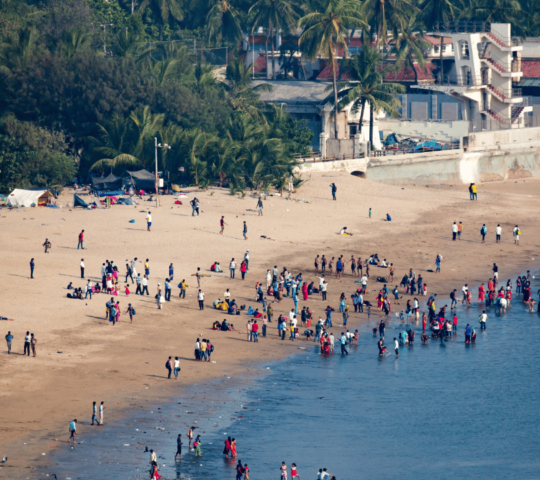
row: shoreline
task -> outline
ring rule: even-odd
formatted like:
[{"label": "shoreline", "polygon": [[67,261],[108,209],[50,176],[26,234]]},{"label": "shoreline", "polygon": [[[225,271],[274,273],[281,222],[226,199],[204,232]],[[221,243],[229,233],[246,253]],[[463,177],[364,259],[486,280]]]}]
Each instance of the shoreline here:
[{"label": "shoreline", "polygon": [[[51,325],[51,332],[49,335],[60,338],[62,334],[61,341],[57,342],[51,346],[45,344],[47,342],[41,342],[38,356],[40,360],[44,356],[52,356],[57,351],[62,351],[72,356],[68,361],[75,361],[75,365],[64,364],[60,365],[56,365],[48,359],[43,365],[45,370],[41,369],[38,372],[46,372],[50,369],[54,370],[54,375],[44,376],[37,372],[35,373],[42,376],[32,380],[30,387],[35,388],[36,394],[31,390],[31,398],[18,404],[18,408],[13,409],[12,401],[1,417],[6,422],[6,430],[0,441],[5,449],[9,447],[9,451],[6,451],[10,460],[13,459],[15,465],[9,469],[10,473],[15,473],[15,470],[20,471],[20,475],[27,475],[29,470],[19,470],[36,462],[35,458],[39,459],[36,463],[40,463],[41,457],[41,453],[48,451],[43,448],[50,449],[50,439],[55,438],[66,437],[67,423],[71,416],[83,418],[86,424],[91,417],[91,401],[87,400],[93,398],[99,402],[104,397],[106,400],[106,406],[109,406],[105,419],[106,423],[113,422],[117,419],[122,417],[133,408],[145,408],[144,405],[135,406],[138,403],[160,402],[160,398],[169,398],[174,395],[181,395],[184,390],[195,383],[205,382],[212,378],[219,378],[225,370],[233,372],[229,376],[237,376],[240,378],[246,375],[250,375],[257,370],[261,355],[265,358],[261,361],[265,362],[271,359],[280,361],[291,353],[290,345],[284,341],[282,345],[274,341],[272,342],[267,341],[258,343],[256,350],[254,345],[249,347],[240,335],[245,335],[244,330],[244,323],[247,317],[243,315],[240,316],[239,332],[234,335],[226,333],[227,338],[215,336],[225,332],[214,332],[209,328],[211,324],[211,319],[220,319],[220,315],[216,315],[213,309],[208,309],[211,313],[210,315],[204,310],[204,325],[199,325],[191,326],[183,319],[177,320],[176,315],[180,314],[181,316],[188,315],[190,321],[197,318],[197,314],[193,304],[190,301],[188,308],[176,308],[186,304],[169,305],[167,303],[163,311],[169,316],[164,319],[160,311],[158,315],[157,309],[152,312],[155,306],[152,297],[149,297],[150,302],[143,301],[140,307],[137,307],[138,313],[134,321],[133,328],[129,331],[122,329],[119,334],[115,330],[114,337],[109,325],[104,324],[104,319],[97,316],[102,314],[103,308],[96,304],[103,305],[99,302],[95,302],[96,306],[92,305],[92,315],[90,321],[86,318],[75,326],[70,326],[68,322],[53,322]],[[441,219],[441,213],[436,209],[452,208],[459,208],[459,201],[453,204],[444,205],[444,202],[455,198],[454,193],[460,189],[456,188],[453,192],[450,188],[435,191],[431,189],[427,192],[419,187],[415,188],[407,188],[407,191],[411,191],[420,196],[435,197],[444,197],[441,202],[441,198],[432,198],[433,205],[428,205],[432,208],[415,213],[414,217],[407,218],[404,229],[402,224],[395,225],[397,232],[389,232],[387,223],[371,220],[372,225],[363,219],[364,223],[378,230],[375,236],[371,230],[367,236],[362,232],[351,239],[342,238],[338,236],[337,238],[330,234],[323,235],[319,240],[312,243],[305,244],[301,241],[304,237],[298,237],[295,227],[295,220],[291,225],[289,220],[288,222],[292,228],[291,232],[285,232],[283,238],[278,238],[276,242],[260,242],[257,237],[257,243],[248,242],[249,248],[255,250],[256,260],[252,256],[253,269],[256,275],[250,274],[249,278],[239,290],[241,294],[235,296],[241,301],[238,303],[254,304],[251,293],[252,287],[257,279],[262,280],[266,268],[270,268],[274,262],[279,266],[285,265],[289,266],[289,271],[293,272],[302,271],[302,268],[298,268],[298,264],[307,265],[312,265],[311,252],[322,252],[326,254],[325,249],[329,248],[333,255],[337,252],[345,253],[347,251],[354,253],[358,252],[362,253],[362,258],[368,257],[370,253],[381,252],[390,252],[388,253],[381,253],[381,257],[391,258],[389,259],[398,258],[393,262],[398,265],[395,281],[397,284],[404,272],[408,270],[407,265],[412,266],[417,273],[421,273],[424,277],[424,271],[428,269],[426,262],[432,264],[434,259],[434,255],[440,251],[444,255],[443,264],[443,273],[438,279],[433,275],[426,274],[425,278],[429,278],[429,284],[435,283],[435,289],[441,295],[446,296],[450,293],[449,286],[454,285],[450,288],[459,288],[456,284],[456,274],[444,275],[451,270],[460,270],[462,274],[459,277],[461,281],[473,284],[477,281],[481,282],[486,280],[474,280],[483,272],[490,272],[489,268],[491,264],[483,262],[483,266],[472,267],[471,263],[479,261],[479,258],[463,263],[462,259],[456,260],[457,257],[446,251],[457,247],[457,242],[441,242],[440,237],[433,235],[431,239],[426,232],[430,231],[434,224],[436,230],[444,227],[444,233],[443,240],[449,239],[450,235],[450,218]],[[217,347],[214,357],[218,363],[208,365],[216,368],[202,370],[203,366],[192,363],[190,356],[184,356],[181,361],[182,370],[181,375],[189,371],[189,376],[185,377],[185,383],[181,383],[179,391],[175,393],[171,391],[177,387],[172,384],[168,386],[163,385],[160,378],[164,370],[163,366],[165,353],[162,353],[162,347],[167,346],[170,341],[169,337],[176,334],[179,327],[187,332],[184,336],[191,338],[193,334],[197,335],[201,332],[208,332],[202,334],[209,336]],[[527,263],[532,257],[536,258],[535,254],[529,256],[529,251],[533,252],[530,248],[537,249],[530,239],[534,238],[534,225],[524,224],[526,227],[527,243],[520,246],[519,262],[515,262],[512,266],[512,270],[523,271],[529,265],[529,270],[533,268]],[[344,204],[349,208],[343,211],[344,218],[338,218],[337,221],[332,221],[332,215],[341,215],[333,211],[333,205],[329,202],[318,206],[322,211],[317,212],[329,219],[326,223],[331,223],[330,228],[339,229],[340,226],[349,224],[349,230],[353,230],[356,234],[356,227],[354,230],[350,227],[351,221],[349,217],[354,210],[349,201]],[[348,296],[352,288],[356,289],[350,275],[348,275],[339,281],[332,277],[329,281],[329,304],[336,306],[338,297],[341,290],[346,291]],[[211,304],[213,298],[218,298],[221,294],[215,292],[222,292],[225,285],[232,285],[236,287],[243,284],[228,281],[228,274],[224,273],[219,277],[217,282],[209,281],[203,286],[209,293],[207,293],[207,304]],[[403,252],[404,248],[400,243],[404,242],[403,235],[411,235],[411,228],[416,231],[412,242],[425,243],[427,238],[432,244],[428,248],[430,252],[429,256],[416,254],[414,247],[408,245],[407,250],[408,254]],[[30,423],[26,422],[19,422],[19,427],[15,429],[16,423],[13,422],[13,417],[10,422],[7,416],[12,411],[18,411],[24,416],[33,416],[28,414],[30,405],[32,405],[37,415],[41,420],[38,429],[27,430],[37,420],[31,420]],[[385,193],[393,197],[389,200],[392,204],[400,200],[402,188],[377,185],[366,181],[363,186],[371,193],[379,192],[383,189]],[[281,207],[282,215],[284,221],[285,209],[294,209],[302,215],[301,207],[307,207],[310,205],[300,204],[296,204],[292,202],[284,203],[284,199],[274,199],[269,201],[277,206],[275,208]],[[77,217],[77,221],[69,220],[76,224],[71,230],[77,231],[81,224],[86,224],[88,219],[84,218],[84,216],[94,215],[93,221],[99,221],[94,214],[102,212],[89,212],[80,210],[68,213]],[[321,177],[319,182],[316,187],[310,188],[311,192],[304,194],[300,191],[300,195],[309,198],[310,202],[320,202],[320,185],[324,186],[328,182],[323,178],[327,175]],[[337,178],[343,184],[347,184],[351,183],[351,190],[346,192],[344,196],[350,195],[352,199],[356,193],[354,190],[359,180],[337,173],[331,176]],[[20,364],[14,367],[9,365],[6,361],[7,356],[1,355],[0,371],[1,371],[11,378],[21,372],[17,368]],[[49,282],[54,284],[54,289],[50,289],[46,295],[55,295],[52,298],[58,299],[58,286],[68,281],[62,279],[54,280],[53,277],[58,278],[58,273],[54,273],[50,278]],[[224,207],[232,212],[227,215],[234,215],[234,211],[240,214],[238,207],[250,207],[251,205],[229,197],[221,200],[234,202],[234,205]],[[322,302],[314,302],[310,299],[307,303],[300,300],[299,303],[300,308],[304,304],[309,305],[313,312],[315,321],[320,312],[323,307]],[[226,245],[225,250],[229,250],[233,252],[237,252],[235,256],[241,256],[244,246],[236,239],[231,240],[227,238],[224,243],[236,242],[233,246]],[[67,212],[64,208],[57,212],[46,212],[47,220],[39,219],[39,224],[43,221],[54,222],[58,222],[58,218],[54,218],[55,214],[62,214],[55,216],[66,218]],[[367,315],[359,316],[355,316],[354,312],[350,312],[349,326],[354,329],[356,325],[367,322]],[[190,346],[192,341],[194,342],[195,338],[190,339],[180,339],[181,349],[184,353],[189,353],[191,349]],[[119,210],[125,207],[120,207],[115,211],[106,211],[101,214],[108,215],[114,214],[115,219],[112,222],[117,221],[116,217],[128,218],[124,214],[127,210]],[[277,320],[278,313],[284,313],[288,311],[287,306],[290,308],[291,301],[290,300],[281,304],[279,308],[275,308],[276,312],[275,316]],[[99,248],[98,258],[103,259],[110,255],[104,250],[110,247],[104,242]],[[373,299],[373,288],[377,289],[378,284],[370,279],[368,286],[369,294],[367,297],[371,302]],[[162,210],[158,210],[159,213],[168,213],[166,210],[172,197],[164,199]],[[315,275],[312,267],[304,271],[307,278],[315,280]],[[281,220],[274,228],[277,233],[270,233],[277,238],[279,231],[284,231]],[[501,270],[507,272],[506,261],[502,261],[497,258],[496,262],[498,263]],[[268,327],[273,339],[277,339],[275,332],[276,322]],[[113,252],[114,258],[123,260],[127,254],[119,252]],[[522,193],[511,192],[506,194],[507,200],[517,195],[526,198]],[[70,309],[72,305],[64,300],[60,300],[56,302],[61,304],[60,311],[67,305]],[[25,284],[18,279],[9,278],[15,287]],[[159,328],[164,331],[157,335],[153,327],[149,329],[149,325],[156,325],[156,321]],[[71,388],[66,389],[62,386],[64,378],[68,379],[71,384]],[[486,195],[487,199],[497,201],[498,193],[491,193],[490,195]],[[213,258],[209,257],[207,252],[202,267],[207,264],[211,264]],[[168,260],[163,260],[159,260],[161,270],[165,271]],[[137,357],[141,360],[148,360],[149,367],[137,364]],[[139,211],[143,206],[137,206],[131,215],[138,215],[137,218],[141,218]],[[219,260],[225,265],[227,254],[219,253]],[[51,388],[60,390],[55,397],[47,393]],[[316,225],[312,235],[315,235],[320,229],[321,224],[315,220]],[[22,258],[26,258],[28,254],[25,250],[25,242],[21,242],[24,246],[19,250],[22,250]],[[104,304],[107,299],[106,295],[99,295],[94,298],[100,300]],[[354,245],[343,247],[344,240],[350,240],[354,241]],[[418,223],[423,217],[428,216],[428,222],[419,226]],[[6,269],[12,271],[13,262],[8,259]],[[61,259],[58,272],[65,271],[65,265]],[[193,261],[184,271],[195,271]],[[119,379],[116,372],[128,372],[124,378]],[[24,441],[26,443],[24,456],[20,450],[20,446]],[[389,207],[391,206],[383,205],[384,210],[394,211],[396,207]],[[482,188],[490,187],[496,191],[497,185],[490,184],[487,186],[483,184]],[[198,195],[206,200],[212,196],[208,192],[203,195]],[[473,231],[472,227],[469,222],[466,226],[466,233]],[[255,223],[255,215],[252,216],[243,214],[250,217],[248,219],[250,223]],[[76,347],[70,346],[67,349],[59,345],[73,343]],[[7,289],[7,293],[14,292],[12,285],[8,285]],[[53,307],[51,312],[51,316],[58,314],[58,310]],[[16,391],[15,387],[10,389],[8,383],[7,387],[4,382],[5,391],[8,390]],[[215,207],[219,212],[224,210],[223,204]],[[5,394],[1,398],[5,401],[9,401],[10,397]],[[464,239],[462,245],[469,245],[470,239]],[[192,256],[203,255],[205,249],[203,245],[202,253],[197,252]],[[506,253],[505,258],[516,257],[514,253],[510,254]],[[506,235],[506,240],[508,240],[509,232],[508,227],[505,227]],[[502,245],[500,250],[508,248],[508,242]],[[43,333],[36,334],[40,340],[45,337]],[[508,273],[504,274],[500,274],[501,282],[503,278],[508,277]],[[372,319],[377,318],[378,314],[376,311],[372,313]],[[97,335],[101,342],[93,342],[92,340]],[[25,209],[31,212],[33,217],[37,217],[38,210],[35,215],[31,209]],[[91,249],[83,255],[87,256],[95,249],[91,247]],[[29,393],[27,388],[26,391],[21,392],[23,397]],[[14,244],[12,239],[8,245],[8,249]],[[74,259],[71,253],[69,262],[73,263]],[[534,185],[534,180],[527,181],[529,185]],[[372,277],[376,276],[376,270],[372,270]],[[77,263],[75,263],[75,267],[71,270],[76,273]],[[39,323],[32,327],[32,329],[37,330]],[[70,233],[70,243],[75,233]],[[8,214],[15,218],[15,211]],[[53,229],[62,230],[56,224]],[[95,273],[96,267],[92,266],[92,273]],[[213,235],[210,237],[212,243],[215,242]],[[133,395],[141,396],[136,398],[134,404]],[[173,295],[177,292],[177,288],[173,288]],[[121,298],[121,302],[127,303],[125,298]],[[16,395],[21,399],[21,395],[12,393],[11,396]],[[119,261],[117,262],[122,268],[123,262]],[[434,290],[428,288],[428,295]],[[239,339],[243,341],[243,344],[237,344]],[[113,354],[112,349],[119,353],[118,355]],[[526,208],[536,208],[532,204]],[[23,374],[23,384],[27,379]],[[494,206],[488,202],[488,208]],[[489,211],[490,218],[495,217]],[[405,210],[411,205],[404,205]],[[495,258],[492,251],[490,258]],[[199,228],[208,228],[205,224],[203,227],[199,226]],[[184,322],[179,325],[173,322]],[[7,436],[12,439],[6,442]],[[429,221],[430,217],[433,221],[433,225]],[[337,242],[341,242],[339,246],[335,246]],[[16,338],[20,341],[20,333]],[[357,242],[356,238],[360,238],[360,243]],[[460,190],[462,194],[466,187]],[[78,353],[81,358],[75,358]],[[402,258],[404,254],[409,258]],[[29,457],[34,458],[34,460],[28,460]],[[524,259],[526,254],[529,260]],[[452,269],[451,266],[456,266],[456,269]],[[70,401],[76,404],[71,406]],[[61,237],[65,232],[59,233]],[[176,213],[173,209],[172,216]],[[267,220],[265,215],[262,220]],[[275,217],[270,220],[275,222]],[[262,229],[259,234],[264,234]],[[4,249],[1,253],[5,256]],[[478,244],[474,247],[478,250]],[[79,302],[77,306],[83,306]],[[393,312],[396,312],[393,304]],[[74,320],[72,317],[66,320]],[[107,326],[108,330],[102,330]],[[69,397],[77,397],[76,400]],[[85,378],[74,378],[83,376]],[[212,225],[215,223],[212,218]],[[438,205],[434,200],[438,200]],[[492,228],[490,233],[494,233]],[[198,248],[195,244],[193,248]],[[280,248],[275,248],[278,244]],[[42,317],[38,313],[37,317]],[[155,348],[150,346],[155,344]],[[134,369],[135,364],[135,371],[129,372]],[[68,391],[68,395],[63,394]],[[40,407],[36,409],[36,404]],[[193,290],[189,293],[194,294]],[[171,314],[176,318],[170,317]],[[8,325],[11,329],[12,324]],[[47,421],[43,422],[44,417]],[[302,345],[302,339],[299,344]],[[499,186],[504,183],[500,182]],[[121,322],[125,319],[122,317]],[[18,215],[22,215],[21,211]],[[173,234],[177,234],[176,230]],[[403,302],[400,306],[404,306]],[[123,390],[119,390],[122,386]],[[34,456],[31,452],[35,452]],[[143,300],[139,298],[138,301]],[[17,386],[12,384],[13,387]]]}]

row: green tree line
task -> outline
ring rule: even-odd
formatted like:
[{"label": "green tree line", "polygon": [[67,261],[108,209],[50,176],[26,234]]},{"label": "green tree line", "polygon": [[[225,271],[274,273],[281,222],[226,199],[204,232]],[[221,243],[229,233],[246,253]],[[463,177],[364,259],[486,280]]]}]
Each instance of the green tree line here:
[{"label": "green tree line", "polygon": [[[289,117],[282,109],[262,107],[257,96],[272,86],[262,82],[253,89],[250,71],[238,57],[238,49],[245,34],[262,28],[266,39],[265,53],[275,49],[277,34],[298,33],[298,45],[287,45],[307,58],[328,57],[332,74],[331,97],[336,110],[352,103],[353,109],[363,112],[367,105],[397,116],[396,94],[404,89],[399,85],[385,82],[385,57],[391,49],[399,65],[424,66],[422,32],[433,30],[435,22],[464,19],[511,23],[514,34],[535,36],[540,34],[538,0],[255,0],[41,0],[0,0],[0,189],[21,185],[47,185],[64,182],[77,174],[119,172],[127,168],[152,167],[154,137],[172,148],[160,152],[160,167],[189,182],[203,186],[214,182],[231,185],[231,189],[279,187],[294,167],[294,154],[306,154],[313,135],[304,123]],[[228,65],[221,77],[196,54],[196,46],[226,47]],[[364,45],[359,55],[348,55],[348,47],[355,31],[361,31]],[[272,57],[270,76],[293,67],[282,49],[283,66]],[[345,70],[348,74],[346,83],[340,76]]]}]

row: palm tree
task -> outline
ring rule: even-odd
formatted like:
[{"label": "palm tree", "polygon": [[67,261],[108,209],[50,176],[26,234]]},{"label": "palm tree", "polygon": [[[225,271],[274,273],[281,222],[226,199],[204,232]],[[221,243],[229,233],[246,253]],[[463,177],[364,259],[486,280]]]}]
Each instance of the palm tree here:
[{"label": "palm tree", "polygon": [[213,72],[214,68],[211,64],[202,65],[199,61],[196,66],[194,75],[197,88],[200,91],[215,87],[217,85],[217,81],[215,76]]},{"label": "palm tree", "polygon": [[401,105],[395,96],[406,91],[405,87],[397,83],[384,82],[384,76],[391,67],[381,68],[383,58],[377,48],[364,45],[360,53],[345,61],[341,70],[347,74],[349,81],[339,83],[340,95],[340,107],[351,105],[351,112],[356,113],[360,110],[359,123],[359,131],[361,132],[366,102],[370,107],[370,130],[369,134],[370,144],[373,145],[373,112],[382,110],[394,117],[400,116],[397,110]]},{"label": "palm tree", "polygon": [[[454,20],[458,15],[461,9],[461,0],[423,0],[420,5],[423,21],[428,30],[434,31],[438,22],[446,22]],[[442,83],[443,69],[443,43],[444,37],[441,33],[440,40],[440,63],[439,82]]]},{"label": "palm tree", "polygon": [[99,171],[103,172],[107,167],[111,168],[111,172],[116,168],[120,166],[137,166],[141,163],[135,151],[135,133],[131,119],[125,119],[116,115],[109,123],[96,125],[96,135],[87,137],[87,141],[91,152],[91,156],[98,159],[91,167],[89,171]]},{"label": "palm tree", "polygon": [[33,58],[36,48],[36,43],[39,35],[31,28],[20,28],[16,35],[7,38],[6,42],[0,45],[0,72],[9,77],[17,69],[23,70],[27,68]]},{"label": "palm tree", "polygon": [[224,41],[229,44],[234,45],[242,39],[242,32],[237,10],[231,4],[228,0],[217,0],[208,13],[207,20],[206,32],[208,39],[216,45]]},{"label": "palm tree", "polygon": [[415,61],[422,69],[425,65],[425,56],[424,52],[432,45],[422,38],[424,34],[417,24],[415,16],[412,16],[402,30],[400,35],[393,50],[396,54],[396,59],[399,64],[406,60],[409,64],[415,75],[415,83],[418,84],[418,73],[414,65]]},{"label": "palm tree", "polygon": [[523,32],[525,36],[532,37],[538,37],[540,34],[540,0],[521,0],[521,12],[520,19],[518,23],[519,25],[523,25]]},{"label": "palm tree", "polygon": [[275,178],[281,175],[284,165],[282,158],[282,147],[281,142],[277,139],[262,139],[253,142],[246,147],[240,157],[242,164],[243,174],[249,186],[253,189],[257,190],[262,187],[270,185]]},{"label": "palm tree", "polygon": [[129,32],[120,32],[116,34],[113,41],[112,50],[115,57],[121,57],[123,58],[136,56],[138,47],[138,36],[128,31]]},{"label": "palm tree", "polygon": [[367,18],[370,27],[369,34],[372,40],[376,35],[377,41],[380,45],[386,45],[387,41],[387,33],[389,29],[396,40],[410,14],[420,11],[410,0],[366,0],[361,7],[364,14]]},{"label": "palm tree", "polygon": [[522,33],[521,27],[519,24],[518,19],[521,12],[521,6],[519,0],[471,0],[467,7],[462,12],[460,18],[473,18],[477,20],[493,23],[510,23],[519,35]]},{"label": "palm tree", "polygon": [[304,16],[299,22],[299,26],[305,29],[300,38],[299,44],[305,48],[308,56],[314,58],[318,53],[329,59],[332,71],[335,107],[335,139],[337,136],[338,93],[336,80],[337,72],[337,58],[339,50],[343,50],[343,57],[347,56],[348,50],[346,41],[349,28],[367,26],[354,0],[316,0],[315,11]]},{"label": "palm tree", "polygon": [[70,60],[79,53],[86,51],[90,48],[92,40],[91,36],[82,28],[66,30],[61,33],[62,34],[56,45],[57,52],[63,57],[68,60]]},{"label": "palm tree", "polygon": [[148,161],[153,159],[153,144],[156,133],[162,128],[165,116],[164,114],[152,114],[149,107],[145,106],[144,108],[140,108],[132,112],[129,118],[132,120],[136,132],[134,146],[134,151],[144,167]]},{"label": "palm tree", "polygon": [[164,26],[167,25],[171,16],[178,21],[184,20],[184,12],[181,6],[181,0],[143,0],[139,6],[138,11],[141,15],[148,6],[158,13],[161,25],[160,26],[160,41],[162,41],[162,35]]},{"label": "palm tree", "polygon": [[234,109],[247,112],[252,116],[259,117],[261,114],[260,110],[256,108],[258,101],[258,93],[272,90],[272,86],[266,83],[262,83],[252,87],[251,71],[253,67],[253,63],[245,70],[243,61],[234,58],[227,66],[226,71],[226,82],[222,84],[229,91],[229,98]]},{"label": "palm tree", "polygon": [[253,24],[252,35],[256,27],[263,27],[266,31],[265,51],[266,63],[268,66],[268,39],[274,35],[271,45],[272,49],[272,78],[275,79],[275,59],[274,52],[276,35],[280,32],[287,33],[295,26],[299,18],[299,7],[295,0],[257,0],[250,8],[248,15],[254,14],[251,23]]}]

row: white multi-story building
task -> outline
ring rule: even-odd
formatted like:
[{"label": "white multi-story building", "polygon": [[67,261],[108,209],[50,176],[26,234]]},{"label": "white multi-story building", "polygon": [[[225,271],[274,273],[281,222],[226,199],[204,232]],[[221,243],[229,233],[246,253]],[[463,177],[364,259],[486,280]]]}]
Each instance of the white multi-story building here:
[{"label": "white multi-story building", "polygon": [[446,63],[440,70],[435,84],[413,86],[412,88],[427,89],[444,93],[462,100],[463,119],[473,122],[474,129],[517,128],[524,126],[524,113],[533,110],[527,103],[527,99],[522,96],[521,89],[515,87],[522,77],[521,62],[521,52],[523,48],[521,39],[511,36],[511,24],[492,24],[460,21],[456,22],[441,23],[434,35],[443,36],[452,40],[454,56],[454,62]]}]

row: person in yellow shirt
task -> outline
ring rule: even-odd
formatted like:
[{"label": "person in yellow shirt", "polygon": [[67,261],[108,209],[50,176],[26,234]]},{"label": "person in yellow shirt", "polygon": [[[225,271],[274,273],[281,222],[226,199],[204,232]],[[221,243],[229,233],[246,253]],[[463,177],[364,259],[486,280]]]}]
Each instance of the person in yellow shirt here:
[{"label": "person in yellow shirt", "polygon": [[181,298],[185,299],[186,289],[188,286],[185,280],[184,278],[180,284],[180,293],[179,298]]},{"label": "person in yellow shirt", "polygon": [[471,183],[470,189],[471,191],[471,200],[477,200],[477,187],[475,183]]},{"label": "person in yellow shirt", "polygon": [[200,352],[201,360],[204,359],[204,361],[207,361],[207,344],[205,339],[204,338],[201,342],[200,347]]},{"label": "person in yellow shirt", "polygon": [[458,240],[461,240],[461,236],[463,231],[463,225],[461,221],[460,221],[458,225]]}]

